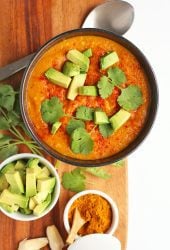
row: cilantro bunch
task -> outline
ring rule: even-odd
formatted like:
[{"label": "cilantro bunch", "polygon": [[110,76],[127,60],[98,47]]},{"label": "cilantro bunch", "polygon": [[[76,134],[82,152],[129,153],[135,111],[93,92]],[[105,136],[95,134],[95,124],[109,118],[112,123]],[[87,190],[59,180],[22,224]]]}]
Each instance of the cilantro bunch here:
[{"label": "cilantro bunch", "polygon": [[18,153],[19,149],[18,146],[22,144],[26,145],[30,150],[33,153],[37,154],[41,154],[40,149],[37,144],[33,141],[29,139],[25,139],[24,135],[22,135],[26,133],[28,136],[28,133],[22,120],[20,112],[19,103],[18,92],[15,92],[12,86],[5,84],[0,84],[0,130],[6,130],[8,133],[8,135],[4,134],[5,133],[0,133],[0,161],[2,161],[8,157],[14,154]]}]

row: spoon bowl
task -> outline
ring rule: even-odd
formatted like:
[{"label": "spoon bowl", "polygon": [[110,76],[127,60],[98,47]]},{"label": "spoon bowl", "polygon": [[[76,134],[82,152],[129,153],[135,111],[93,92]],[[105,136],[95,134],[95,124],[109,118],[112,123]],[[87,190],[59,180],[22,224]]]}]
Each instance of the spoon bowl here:
[{"label": "spoon bowl", "polygon": [[122,35],[127,32],[127,31],[131,26],[133,22],[134,18],[134,10],[133,6],[128,3],[124,1],[118,0],[113,0],[108,2],[107,2],[100,5],[93,9],[86,18],[83,24],[82,23],[82,28],[98,28],[110,31],[115,33],[119,35]]}]

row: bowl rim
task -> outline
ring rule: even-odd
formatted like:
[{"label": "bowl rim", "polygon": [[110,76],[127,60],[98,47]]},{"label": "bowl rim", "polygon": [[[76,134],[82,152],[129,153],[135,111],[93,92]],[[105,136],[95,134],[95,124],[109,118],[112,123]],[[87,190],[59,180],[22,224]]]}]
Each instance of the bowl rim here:
[{"label": "bowl rim", "polygon": [[60,181],[59,176],[55,168],[54,167],[48,160],[41,156],[35,154],[29,153],[20,153],[9,157],[6,159],[1,163],[0,164],[0,171],[6,165],[14,161],[16,161],[20,159],[25,159],[38,158],[42,164],[43,163],[48,168],[51,173],[56,179],[56,184],[54,189],[53,194],[52,200],[48,207],[38,216],[32,215],[34,214],[28,215],[21,214],[20,212],[18,212],[10,213],[1,207],[0,206],[0,211],[6,215],[7,216],[15,220],[20,221],[34,221],[41,218],[51,211],[53,209],[57,202],[59,198],[60,192]]},{"label": "bowl rim", "polygon": [[[82,191],[78,193],[71,197],[69,201],[67,203],[64,210],[63,217],[64,226],[68,234],[70,231],[70,227],[68,219],[68,216],[69,210],[71,206],[74,202],[76,200],[80,197],[84,196],[88,194],[94,194],[98,195],[102,197],[110,204],[112,211],[113,219],[112,217],[112,222],[110,227],[105,233],[105,234],[109,234],[113,235],[117,228],[119,223],[119,211],[116,203],[115,202],[109,195],[102,191],[98,190],[90,189],[92,190],[88,190]],[[82,237],[84,236],[81,236],[77,235],[77,238]]]},{"label": "bowl rim", "polygon": [[[111,164],[122,159],[126,157],[137,149],[139,145],[141,145],[151,129],[154,123],[156,117],[158,105],[158,90],[157,81],[153,70],[148,60],[143,53],[139,50],[137,46],[127,39],[115,33],[108,31],[96,28],[81,28],[67,31],[56,36],[51,39],[44,44],[38,51],[35,55],[30,62],[24,73],[21,83],[20,90],[20,104],[22,117],[25,124],[28,130],[35,141],[47,152],[52,156],[57,159],[64,162],[75,166],[90,167],[97,167]],[[53,149],[40,139],[36,133],[33,129],[33,125],[31,125],[27,114],[26,113],[26,109],[24,104],[25,100],[25,93],[27,78],[32,69],[40,57],[51,47],[56,43],[66,39],[81,35],[91,35],[104,37],[117,42],[123,46],[131,52],[137,59],[140,63],[144,69],[147,76],[149,80],[150,96],[151,101],[147,117],[145,123],[142,128],[138,135],[129,145],[119,152],[111,156],[104,158],[100,159],[88,160],[83,160],[70,157],[62,154]]]}]

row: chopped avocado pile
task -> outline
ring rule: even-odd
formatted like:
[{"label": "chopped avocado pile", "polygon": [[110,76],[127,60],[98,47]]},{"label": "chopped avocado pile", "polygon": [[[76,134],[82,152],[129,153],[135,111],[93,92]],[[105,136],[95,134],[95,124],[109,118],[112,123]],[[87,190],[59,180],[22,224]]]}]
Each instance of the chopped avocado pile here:
[{"label": "chopped avocado pile", "polygon": [[1,207],[8,212],[12,213],[17,211],[26,214],[33,214],[39,216],[48,206],[51,202],[52,193],[56,184],[56,179],[51,174],[48,168],[44,166],[39,163],[39,159],[34,158],[27,161],[18,160],[18,161],[8,164],[0,171],[0,207]]},{"label": "chopped avocado pile", "polygon": [[[105,138],[109,137],[125,124],[131,116],[130,111],[136,110],[143,102],[142,92],[137,85],[125,85],[127,81],[125,73],[117,66],[120,60],[116,51],[109,51],[99,58],[99,63],[100,79],[94,83],[88,83],[87,80],[88,71],[90,66],[90,57],[94,56],[91,47],[82,52],[76,49],[67,50],[66,56],[67,60],[65,61],[61,72],[53,68],[49,68],[45,73],[46,78],[51,82],[59,86],[67,89],[66,96],[69,101],[74,101],[77,96],[82,96],[105,99],[111,96],[115,87],[116,87],[120,90],[120,94],[117,99],[119,109],[117,113],[113,113],[110,117],[100,107],[96,108],[85,106],[78,106],[75,111],[75,116],[71,116],[67,126],[62,126],[61,118],[67,115],[64,111],[63,104],[59,98],[55,96],[43,101],[41,105],[41,113],[43,121],[49,124],[51,130],[51,134],[55,135],[60,128],[66,130],[69,137],[70,145],[70,149],[75,153],[88,154],[92,152],[94,144],[90,133],[87,132],[86,127],[86,123],[91,120],[94,124],[94,128],[97,127],[101,135]],[[27,176],[32,176],[31,181],[32,190],[26,191],[26,194],[30,192],[35,195],[37,191],[37,185],[35,188],[35,179],[33,176],[32,170],[28,170]],[[19,192],[23,190],[23,186],[18,187],[14,182],[11,188]],[[38,192],[40,187],[41,181],[38,181]],[[8,180],[10,184],[10,176],[7,176]],[[31,199],[31,208],[33,203]],[[24,177],[22,175],[20,179]]]}]

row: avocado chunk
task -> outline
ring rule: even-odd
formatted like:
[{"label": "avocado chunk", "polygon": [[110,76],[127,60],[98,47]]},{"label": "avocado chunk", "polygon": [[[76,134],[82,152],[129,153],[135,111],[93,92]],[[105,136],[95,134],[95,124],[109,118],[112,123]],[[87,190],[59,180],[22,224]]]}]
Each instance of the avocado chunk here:
[{"label": "avocado chunk", "polygon": [[11,206],[15,204],[22,208],[27,208],[28,204],[28,202],[29,198],[28,198],[23,195],[19,194],[15,194],[6,189],[4,189],[0,196],[0,203],[5,203],[3,204],[11,205]]},{"label": "avocado chunk", "polygon": [[28,215],[32,213],[32,212],[33,211],[28,208],[20,208],[19,211],[23,214]]},{"label": "avocado chunk", "polygon": [[27,168],[26,171],[26,197],[30,197],[34,196],[37,192],[36,187],[36,175],[33,168]]},{"label": "avocado chunk", "polygon": [[0,192],[4,190],[5,189],[7,189],[9,185],[4,174],[2,173],[0,173]]},{"label": "avocado chunk", "polygon": [[49,205],[51,202],[51,194],[48,194],[47,199],[43,202],[42,203],[37,205],[34,209],[33,212],[33,214],[37,216],[41,214]]},{"label": "avocado chunk", "polygon": [[55,177],[48,177],[50,178],[43,179],[39,179],[37,182],[37,191],[40,192],[45,192],[45,191],[49,193],[52,193],[53,189],[55,185],[56,181]]},{"label": "avocado chunk", "polygon": [[83,86],[78,88],[78,93],[79,95],[92,96],[98,96],[98,94],[97,87],[95,86]]},{"label": "avocado chunk", "polygon": [[39,159],[37,158],[33,158],[35,159],[29,159],[29,161],[27,163],[27,167],[33,169],[36,175],[36,176],[40,174],[42,170],[40,166],[38,165],[39,163]]},{"label": "avocado chunk", "polygon": [[110,122],[114,131],[118,130],[125,122],[126,124],[126,122],[130,117],[131,115],[132,114],[123,109],[120,109],[117,113],[110,118]]},{"label": "avocado chunk", "polygon": [[71,78],[67,76],[53,68],[49,68],[45,73],[45,75],[49,81],[50,81],[55,84],[61,86],[59,87],[68,88],[71,81]]},{"label": "avocado chunk", "polygon": [[18,194],[24,193],[24,185],[20,174],[19,171],[15,171],[13,172],[7,172],[5,175],[7,182],[10,184],[11,192]]},{"label": "avocado chunk", "polygon": [[51,134],[53,134],[54,135],[58,130],[62,124],[63,123],[56,121],[58,122],[56,122],[52,125]]},{"label": "avocado chunk", "polygon": [[32,197],[29,199],[29,209],[32,210],[34,209],[37,204],[36,203]]},{"label": "avocado chunk", "polygon": [[101,111],[95,111],[94,116],[94,120],[95,124],[100,124],[98,125],[104,124],[108,124],[109,122],[109,120],[105,112]]},{"label": "avocado chunk", "polygon": [[24,161],[20,160],[18,160],[15,165],[15,170],[25,170],[26,169],[26,165]]},{"label": "avocado chunk", "polygon": [[19,208],[19,206],[14,204],[15,205],[10,205],[12,206],[2,203],[0,203],[0,207],[6,211],[10,213],[17,212]]},{"label": "avocado chunk", "polygon": [[39,179],[48,178],[50,176],[50,172],[47,167],[43,167],[39,175],[38,174],[36,178]]},{"label": "avocado chunk", "polygon": [[5,174],[6,173],[12,171],[14,171],[15,164],[14,163],[10,163],[6,165],[1,171],[1,173]]},{"label": "avocado chunk", "polygon": [[89,62],[90,64],[89,58],[79,51],[75,49],[73,49],[69,51],[66,56],[68,60],[69,60],[77,65],[79,65],[81,70],[85,72],[87,72],[89,67]]},{"label": "avocado chunk", "polygon": [[100,66],[102,70],[106,69],[119,61],[119,58],[116,52],[111,52],[105,55],[100,58]]},{"label": "avocado chunk", "polygon": [[78,88],[84,85],[86,78],[87,74],[81,74],[74,76],[69,88],[68,92],[67,97],[69,100],[74,100],[78,94]]},{"label": "avocado chunk", "polygon": [[80,66],[68,61],[67,60],[64,64],[63,69],[63,74],[68,76],[71,77],[75,76],[79,74],[80,74]]},{"label": "avocado chunk", "polygon": [[48,197],[48,192],[46,191],[41,191],[43,192],[39,192],[33,197],[33,201],[34,201],[36,205],[42,203],[45,199],[46,201],[47,195]]},{"label": "avocado chunk", "polygon": [[93,56],[92,55],[92,49],[90,48],[86,50],[82,53],[86,56],[89,57]]}]

